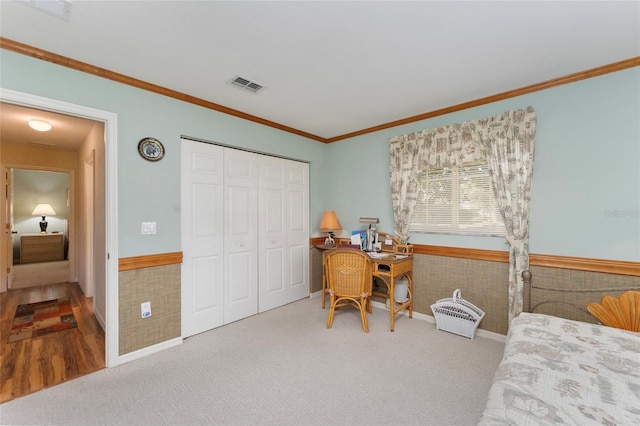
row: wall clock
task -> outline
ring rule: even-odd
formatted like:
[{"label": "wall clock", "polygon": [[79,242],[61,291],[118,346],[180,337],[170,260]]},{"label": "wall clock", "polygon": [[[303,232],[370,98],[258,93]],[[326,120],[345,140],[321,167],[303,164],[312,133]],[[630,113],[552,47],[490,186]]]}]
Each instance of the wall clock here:
[{"label": "wall clock", "polygon": [[138,147],[138,151],[141,156],[147,160],[152,161],[157,161],[163,158],[165,152],[164,147],[160,141],[154,138],[148,137],[139,141]]}]

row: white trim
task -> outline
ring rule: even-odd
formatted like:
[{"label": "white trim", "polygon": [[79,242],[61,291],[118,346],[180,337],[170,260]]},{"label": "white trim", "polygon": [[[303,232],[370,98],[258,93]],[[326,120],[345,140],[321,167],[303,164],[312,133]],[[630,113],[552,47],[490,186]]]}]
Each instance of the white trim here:
[{"label": "white trim", "polygon": [[122,364],[146,357],[147,356],[157,353],[169,348],[177,346],[183,343],[183,339],[180,337],[169,340],[128,353],[119,357],[119,363]]},{"label": "white trim", "polygon": [[118,212],[117,203],[118,199],[117,172],[117,114],[110,112],[16,91],[0,87],[0,100],[10,103],[104,122],[105,128],[105,164],[106,222],[106,290],[105,300],[106,304],[105,353],[106,367],[112,367],[118,365],[119,361],[118,332],[119,328],[118,315]]},{"label": "white trim", "polygon": [[94,312],[94,315],[96,319],[100,325],[103,329],[104,330],[106,330],[107,327],[105,318],[103,318],[101,314],[98,312]]}]

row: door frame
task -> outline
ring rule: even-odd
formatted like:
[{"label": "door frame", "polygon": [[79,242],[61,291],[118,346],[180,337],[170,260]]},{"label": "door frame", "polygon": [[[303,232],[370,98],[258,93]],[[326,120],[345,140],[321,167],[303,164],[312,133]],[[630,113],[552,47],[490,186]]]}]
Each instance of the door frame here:
[{"label": "door frame", "polygon": [[[107,367],[117,366],[120,362],[118,339],[119,322],[118,317],[119,308],[118,301],[118,220],[117,151],[117,113],[110,112],[8,89],[0,88],[0,101],[12,104],[100,121],[104,123],[105,163],[105,194],[106,198],[105,227],[105,240],[106,250],[105,269],[106,273],[105,282],[105,325],[105,362]],[[2,286],[6,284],[5,271],[1,269],[0,274]]]}]

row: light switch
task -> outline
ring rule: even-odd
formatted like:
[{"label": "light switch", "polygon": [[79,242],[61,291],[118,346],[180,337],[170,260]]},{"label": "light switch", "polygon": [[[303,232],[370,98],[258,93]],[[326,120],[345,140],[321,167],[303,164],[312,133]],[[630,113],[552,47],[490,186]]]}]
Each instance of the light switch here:
[{"label": "light switch", "polygon": [[142,222],[141,229],[141,234],[144,235],[156,234],[156,222]]}]

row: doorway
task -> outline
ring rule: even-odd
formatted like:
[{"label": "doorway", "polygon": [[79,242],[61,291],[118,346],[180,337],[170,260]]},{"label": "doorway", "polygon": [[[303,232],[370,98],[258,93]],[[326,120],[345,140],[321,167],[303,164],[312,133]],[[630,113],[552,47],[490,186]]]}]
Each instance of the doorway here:
[{"label": "doorway", "polygon": [[[113,113],[5,89],[0,89],[0,101],[5,105],[16,105],[42,111],[78,118],[92,120],[101,124],[100,129],[96,125],[95,135],[100,142],[94,146],[95,152],[84,153],[79,163],[90,161],[91,165],[87,170],[102,167],[102,182],[91,181],[90,185],[96,193],[98,188],[102,188],[102,196],[94,198],[89,209],[93,212],[94,223],[102,225],[94,226],[93,243],[93,250],[82,249],[73,246],[74,238],[70,238],[70,249],[83,254],[93,251],[94,257],[90,262],[83,262],[78,265],[90,263],[94,266],[94,277],[102,276],[101,284],[96,278],[94,285],[94,311],[105,332],[105,358],[107,367],[113,367],[120,363],[118,352],[118,292],[117,207],[117,116]],[[0,271],[0,292],[6,291],[8,282],[6,257],[2,256]],[[6,242],[11,231],[7,229],[4,234],[3,247],[7,247]],[[7,158],[6,151],[3,146],[0,161],[5,162]],[[0,211],[6,224],[7,216],[3,207]],[[81,225],[76,231],[87,229]],[[79,275],[82,270],[81,265],[77,269]],[[92,176],[97,176],[98,172],[92,171]],[[77,174],[82,178],[82,172]]]},{"label": "doorway", "polygon": [[[8,284],[8,288],[13,289],[77,281],[75,267],[78,263],[75,258],[70,263],[70,255],[74,254],[70,249],[71,228],[75,225],[72,216],[76,206],[71,196],[74,170],[60,171],[34,169],[8,168],[11,183],[7,197],[12,207],[8,209],[13,239],[11,253],[13,257],[12,278]],[[84,292],[87,297],[93,296]],[[81,262],[85,259],[80,255]]]}]

